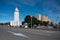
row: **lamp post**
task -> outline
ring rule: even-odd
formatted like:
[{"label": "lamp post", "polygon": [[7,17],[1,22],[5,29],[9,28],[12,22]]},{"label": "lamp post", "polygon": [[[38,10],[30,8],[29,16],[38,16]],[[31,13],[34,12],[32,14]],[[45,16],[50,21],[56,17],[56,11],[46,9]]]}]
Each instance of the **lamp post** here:
[{"label": "lamp post", "polygon": [[32,15],[31,17],[31,29],[32,27]]}]

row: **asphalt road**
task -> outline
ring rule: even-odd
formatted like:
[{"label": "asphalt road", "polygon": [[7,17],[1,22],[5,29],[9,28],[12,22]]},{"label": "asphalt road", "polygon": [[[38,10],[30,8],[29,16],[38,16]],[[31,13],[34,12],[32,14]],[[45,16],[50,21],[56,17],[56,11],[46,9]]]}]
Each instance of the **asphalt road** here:
[{"label": "asphalt road", "polygon": [[6,26],[1,27],[0,25],[0,40],[60,40],[60,31],[52,31],[42,30],[34,29],[30,29],[18,28],[4,27]]}]

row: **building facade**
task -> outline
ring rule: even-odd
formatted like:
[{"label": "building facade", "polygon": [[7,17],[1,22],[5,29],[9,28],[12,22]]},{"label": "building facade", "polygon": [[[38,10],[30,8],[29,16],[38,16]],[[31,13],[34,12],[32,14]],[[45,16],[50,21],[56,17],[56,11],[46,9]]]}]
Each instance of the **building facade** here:
[{"label": "building facade", "polygon": [[41,21],[46,22],[48,21],[48,17],[46,16],[42,16],[41,19]]},{"label": "building facade", "polygon": [[37,20],[41,21],[41,15],[40,14],[36,14],[36,16]]},{"label": "building facade", "polygon": [[37,20],[41,21],[46,22],[48,21],[48,17],[46,16],[42,16],[41,14],[37,14],[36,16]]}]

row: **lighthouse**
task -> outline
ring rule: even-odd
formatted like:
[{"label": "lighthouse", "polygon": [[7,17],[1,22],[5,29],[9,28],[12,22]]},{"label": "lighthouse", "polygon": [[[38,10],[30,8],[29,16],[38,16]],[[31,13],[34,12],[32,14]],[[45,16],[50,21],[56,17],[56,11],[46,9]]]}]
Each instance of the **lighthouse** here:
[{"label": "lighthouse", "polygon": [[10,22],[10,25],[15,27],[19,27],[21,24],[20,20],[19,19],[19,11],[17,7],[16,6],[14,13],[14,20]]}]

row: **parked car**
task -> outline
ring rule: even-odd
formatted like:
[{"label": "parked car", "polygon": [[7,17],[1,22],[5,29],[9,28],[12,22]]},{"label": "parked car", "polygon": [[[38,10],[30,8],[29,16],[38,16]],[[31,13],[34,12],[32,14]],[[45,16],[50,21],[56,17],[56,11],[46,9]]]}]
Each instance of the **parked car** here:
[{"label": "parked car", "polygon": [[22,26],[22,28],[28,28],[28,23],[24,23]]}]

